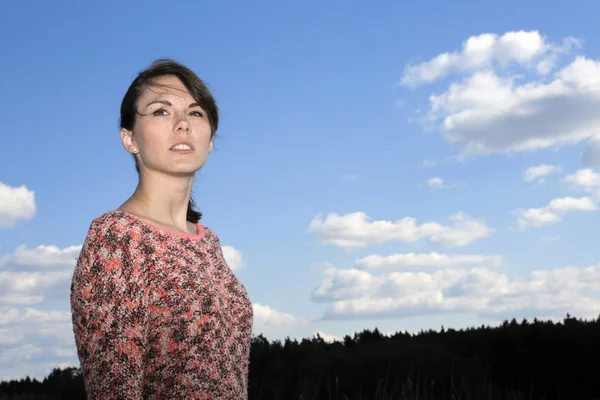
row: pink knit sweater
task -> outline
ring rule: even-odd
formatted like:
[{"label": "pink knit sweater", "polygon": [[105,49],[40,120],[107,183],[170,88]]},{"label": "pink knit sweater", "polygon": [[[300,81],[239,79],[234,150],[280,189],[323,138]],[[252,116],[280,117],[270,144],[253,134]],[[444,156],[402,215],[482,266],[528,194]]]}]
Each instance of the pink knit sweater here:
[{"label": "pink knit sweater", "polygon": [[247,383],[253,312],[245,289],[228,267],[224,259],[218,237],[209,229],[198,224],[198,235],[188,235],[165,232],[123,211],[115,210],[102,215],[92,222],[72,277],[71,292],[71,306],[74,335],[88,398],[94,400],[129,399],[247,399]]}]

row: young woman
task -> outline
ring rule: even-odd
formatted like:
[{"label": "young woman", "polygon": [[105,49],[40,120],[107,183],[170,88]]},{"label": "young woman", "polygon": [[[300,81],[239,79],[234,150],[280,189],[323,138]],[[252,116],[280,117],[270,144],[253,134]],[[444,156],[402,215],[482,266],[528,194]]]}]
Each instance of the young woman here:
[{"label": "young woman", "polygon": [[212,95],[202,81],[189,68],[170,60],[158,60],[134,79],[121,104],[121,139],[125,150],[133,155],[139,176],[137,188],[121,206],[98,217],[92,221],[72,278],[70,301],[75,342],[89,399],[246,399],[253,312],[247,293],[225,262],[218,237],[208,228],[199,223],[201,213],[195,210],[191,192],[195,173],[202,168],[213,146],[213,140],[218,124],[218,109]]}]

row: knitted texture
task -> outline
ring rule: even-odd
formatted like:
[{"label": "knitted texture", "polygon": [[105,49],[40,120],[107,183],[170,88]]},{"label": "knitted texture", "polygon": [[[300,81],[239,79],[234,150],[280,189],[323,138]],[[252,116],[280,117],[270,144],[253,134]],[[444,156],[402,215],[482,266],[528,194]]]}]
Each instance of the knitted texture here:
[{"label": "knitted texture", "polygon": [[72,276],[70,300],[74,335],[88,399],[246,399],[253,312],[246,290],[226,264],[218,238],[213,231],[197,223],[198,235],[169,233],[151,225],[124,211],[116,210],[102,215],[92,222]]}]

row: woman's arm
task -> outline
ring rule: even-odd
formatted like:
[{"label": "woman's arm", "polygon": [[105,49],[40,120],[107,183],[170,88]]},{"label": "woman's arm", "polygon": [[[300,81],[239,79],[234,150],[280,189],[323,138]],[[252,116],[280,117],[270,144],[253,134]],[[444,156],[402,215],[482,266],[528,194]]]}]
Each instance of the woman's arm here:
[{"label": "woman's arm", "polygon": [[116,224],[100,223],[94,222],[90,228],[74,271],[71,286],[71,305],[73,328],[77,350],[84,378],[88,399],[143,399],[143,367],[142,358],[145,341],[144,322],[145,316],[144,287],[141,280],[132,237]]}]

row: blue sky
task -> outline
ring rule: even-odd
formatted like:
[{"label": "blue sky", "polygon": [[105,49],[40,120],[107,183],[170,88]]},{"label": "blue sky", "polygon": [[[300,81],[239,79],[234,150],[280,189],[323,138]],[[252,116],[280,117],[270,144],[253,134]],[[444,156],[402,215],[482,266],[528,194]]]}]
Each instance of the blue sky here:
[{"label": "blue sky", "polygon": [[318,332],[335,338],[374,326],[385,332],[495,324],[506,318],[562,318],[566,313],[587,318],[600,315],[600,267],[595,245],[600,203],[600,121],[595,115],[600,103],[600,43],[595,16],[600,11],[593,1],[478,4],[474,2],[315,2],[229,2],[227,6],[195,2],[92,3],[67,2],[9,4],[0,16],[0,33],[4,38],[0,111],[0,377],[45,376],[55,366],[78,365],[71,329],[68,295],[73,262],[93,218],[120,205],[133,192],[137,179],[132,161],[119,144],[118,115],[121,98],[135,74],[159,57],[171,57],[191,67],[211,87],[222,111],[216,150],[196,178],[194,193],[207,225],[218,234],[230,264],[246,287],[255,306],[255,331],[270,338],[309,337]]}]

